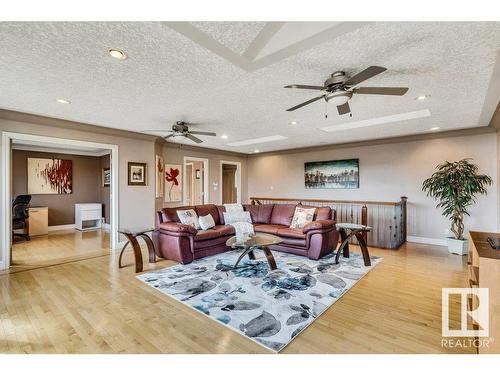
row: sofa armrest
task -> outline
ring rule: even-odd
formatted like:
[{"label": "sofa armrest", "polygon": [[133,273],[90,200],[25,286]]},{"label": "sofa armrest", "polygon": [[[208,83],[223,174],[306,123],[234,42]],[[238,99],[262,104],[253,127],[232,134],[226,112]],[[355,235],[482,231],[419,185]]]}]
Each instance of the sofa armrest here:
[{"label": "sofa armrest", "polygon": [[306,233],[313,230],[323,230],[335,228],[335,221],[333,220],[318,220],[310,222],[303,227],[303,233]]},{"label": "sofa armrest", "polygon": [[178,234],[192,235],[196,235],[197,233],[197,229],[190,225],[173,222],[163,222],[158,225],[158,228],[161,230]]}]

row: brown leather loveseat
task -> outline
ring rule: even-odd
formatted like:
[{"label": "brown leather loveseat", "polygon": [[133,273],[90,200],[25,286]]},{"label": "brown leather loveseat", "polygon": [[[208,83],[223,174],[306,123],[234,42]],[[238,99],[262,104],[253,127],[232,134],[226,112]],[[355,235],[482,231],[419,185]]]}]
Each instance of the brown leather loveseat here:
[{"label": "brown leather loveseat", "polygon": [[[210,204],[205,205],[165,208],[157,212],[156,223],[156,229],[153,234],[157,255],[163,258],[170,259],[185,264],[197,259],[230,250],[225,244],[227,239],[235,234],[233,226],[224,224],[223,207]],[[301,229],[294,229],[290,228],[296,205],[292,204],[263,204],[261,205],[244,205],[244,209],[250,212],[255,232],[274,234],[282,239],[282,243],[270,247],[270,249],[305,256],[316,260],[335,249],[338,241],[338,233],[335,226],[335,211],[328,207],[317,207],[313,220]],[[181,224],[177,214],[177,210],[194,209],[198,216],[212,215],[216,224],[214,228],[207,230],[198,230],[189,225]]]}]

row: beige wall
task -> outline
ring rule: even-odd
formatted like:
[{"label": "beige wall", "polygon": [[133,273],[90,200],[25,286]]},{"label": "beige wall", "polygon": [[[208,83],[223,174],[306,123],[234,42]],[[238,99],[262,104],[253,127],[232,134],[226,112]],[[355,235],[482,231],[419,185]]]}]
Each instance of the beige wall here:
[{"label": "beige wall", "polygon": [[101,178],[100,157],[30,151],[14,150],[12,154],[12,197],[22,194],[28,194],[28,187],[27,158],[47,158],[51,159],[55,158],[68,160],[72,160],[72,166],[73,170],[72,175],[72,194],[32,194],[31,206],[39,206],[48,207],[48,226],[74,224],[74,205],[77,203],[93,203],[100,202]]},{"label": "beige wall", "polygon": [[[408,235],[413,236],[435,238],[444,238],[450,224],[435,207],[436,203],[421,191],[422,181],[433,173],[435,166],[445,160],[457,160],[463,158],[473,158],[480,168],[481,172],[490,175],[494,180],[494,184],[489,190],[489,195],[478,198],[478,203],[471,210],[471,217],[466,219],[466,228],[495,231],[498,226],[498,192],[497,137],[495,133],[463,137],[458,137],[349,148],[341,148],[319,151],[270,155],[253,155],[248,158],[248,196],[331,199],[350,200],[370,200],[397,201],[403,194],[409,197],[409,210]],[[328,189],[313,190],[304,188],[304,161],[314,161],[342,159],[360,158],[360,189]]]},{"label": "beige wall", "polygon": [[[128,227],[141,227],[154,225],[155,191],[154,181],[155,145],[155,138],[132,133],[121,132],[72,122],[43,118],[39,121],[35,116],[13,114],[8,111],[0,111],[0,132],[6,131],[87,141],[119,145],[119,226]],[[145,162],[148,166],[148,186],[127,186],[127,161]],[[5,173],[0,169],[1,174]]]},{"label": "beige wall", "polygon": [[[178,164],[182,165],[185,156],[209,159],[209,178],[208,185],[209,203],[220,204],[220,190],[221,186],[220,177],[220,160],[241,162],[242,172],[242,202],[248,202],[247,183],[247,157],[225,152],[219,150],[205,149],[200,148],[196,149],[188,148],[182,148],[178,146],[170,144],[165,144],[163,148],[163,155],[165,163],[172,164]],[[163,207],[172,206],[179,206],[182,202],[177,203],[163,203]],[[215,181],[218,185],[217,190],[215,190],[213,184]]]}]

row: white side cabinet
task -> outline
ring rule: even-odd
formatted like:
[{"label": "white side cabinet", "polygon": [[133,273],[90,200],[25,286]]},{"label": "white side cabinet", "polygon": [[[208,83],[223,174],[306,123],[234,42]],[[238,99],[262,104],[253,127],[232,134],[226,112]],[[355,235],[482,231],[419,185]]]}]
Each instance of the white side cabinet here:
[{"label": "white side cabinet", "polygon": [[86,203],[84,204],[75,204],[75,228],[82,231],[85,230],[93,230],[101,228],[102,218],[102,203]]}]

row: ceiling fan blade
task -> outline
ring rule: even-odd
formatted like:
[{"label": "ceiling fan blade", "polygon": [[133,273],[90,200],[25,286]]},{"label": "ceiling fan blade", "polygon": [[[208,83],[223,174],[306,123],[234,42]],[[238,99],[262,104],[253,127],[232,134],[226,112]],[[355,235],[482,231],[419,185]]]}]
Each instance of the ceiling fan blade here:
[{"label": "ceiling fan blade", "polygon": [[191,140],[197,143],[201,143],[204,142],[200,139],[194,136],[189,133],[188,133],[184,135],[186,136],[184,137],[186,137]]},{"label": "ceiling fan blade", "polygon": [[350,107],[348,102],[345,103],[345,104],[338,106],[337,107],[339,115],[343,115],[351,112]]},{"label": "ceiling fan blade", "polygon": [[195,131],[190,131],[190,134],[204,135],[209,136],[216,136],[216,133],[212,132]]},{"label": "ceiling fan blade", "polygon": [[155,133],[164,132],[162,133],[168,132],[172,132],[172,130],[170,129],[145,129],[147,130],[143,130],[143,132],[157,132]]},{"label": "ceiling fan blade", "polygon": [[290,108],[285,111],[293,111],[304,106],[316,101],[320,99],[324,98],[325,95],[323,95],[309,100],[300,104]]},{"label": "ceiling fan blade", "polygon": [[385,95],[392,95],[401,96],[405,94],[409,89],[410,88],[404,87],[361,87],[353,90],[354,93],[358,94],[362,94]]},{"label": "ceiling fan blade", "polygon": [[350,78],[344,83],[344,85],[349,86],[354,86],[379,74],[387,70],[386,68],[377,66],[371,66],[366,69]]},{"label": "ceiling fan blade", "polygon": [[293,85],[288,85],[283,88],[290,88],[303,89],[320,90],[324,90],[325,88],[326,87],[318,86],[309,85],[305,85],[291,84]]},{"label": "ceiling fan blade", "polygon": [[164,137],[163,137],[166,141],[166,139],[174,137],[174,136],[173,132],[172,134],[170,134]]}]

